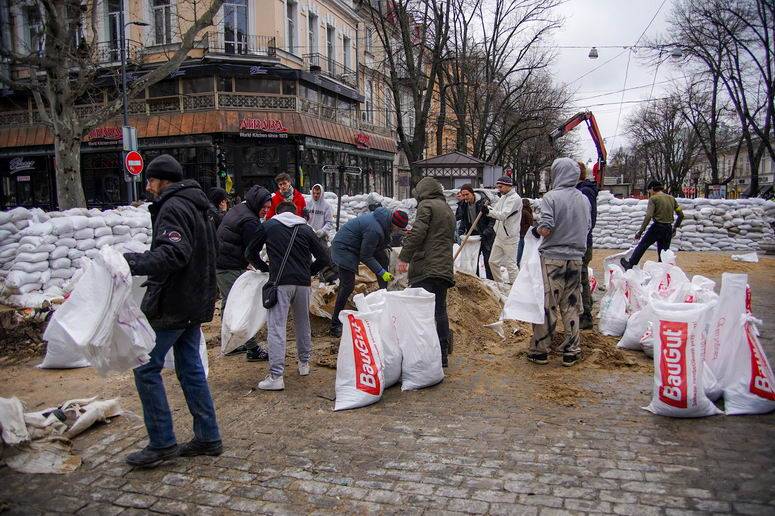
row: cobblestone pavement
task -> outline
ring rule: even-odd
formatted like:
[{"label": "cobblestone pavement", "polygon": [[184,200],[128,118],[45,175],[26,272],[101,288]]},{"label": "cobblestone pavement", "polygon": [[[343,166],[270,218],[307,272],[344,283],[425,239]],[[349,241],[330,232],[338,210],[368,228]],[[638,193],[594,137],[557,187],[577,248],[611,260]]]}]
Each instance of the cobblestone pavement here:
[{"label": "cobblestone pavement", "polygon": [[[542,396],[556,385],[513,374],[500,357],[466,358],[453,354],[447,378],[439,386],[412,393],[389,388],[382,402],[364,409],[332,414],[334,371],[314,367],[311,376],[300,379],[289,366],[284,393],[251,392],[250,387],[266,373],[266,365],[247,364],[239,357],[219,358],[211,349],[211,382],[227,451],[219,458],[176,459],[154,470],[134,470],[123,463],[124,454],[144,445],[144,429],[137,417],[120,417],[78,439],[75,447],[83,456],[84,466],[68,476],[22,475],[0,467],[0,508],[15,513],[72,512],[87,514],[129,514],[153,512],[194,514],[346,512],[351,513],[391,513],[560,514],[611,513],[627,515],[716,513],[775,514],[775,462],[773,452],[775,415],[680,420],[657,417],[640,409],[650,398],[652,376],[642,369],[580,369],[570,373],[555,363],[546,368],[545,378],[564,378],[578,395],[572,407]],[[775,299],[771,282],[754,286],[754,308],[765,319],[764,344],[770,357],[775,356]],[[180,442],[190,437],[190,417],[172,375],[167,380]],[[124,404],[139,414],[139,407],[128,379],[121,386]]]}]

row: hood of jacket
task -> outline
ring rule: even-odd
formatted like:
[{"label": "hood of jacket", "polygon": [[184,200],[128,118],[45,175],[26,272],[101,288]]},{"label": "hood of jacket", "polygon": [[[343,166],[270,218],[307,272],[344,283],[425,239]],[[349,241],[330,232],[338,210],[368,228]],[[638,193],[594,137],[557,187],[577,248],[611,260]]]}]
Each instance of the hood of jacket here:
[{"label": "hood of jacket", "polygon": [[390,232],[391,223],[392,217],[392,210],[383,207],[379,207],[374,210],[373,215],[375,219],[384,230],[387,236]]},{"label": "hood of jacket", "polygon": [[151,206],[148,210],[158,211],[162,204],[172,197],[180,197],[185,199],[192,203],[198,210],[207,210],[210,206],[209,200],[204,192],[198,182],[192,179],[187,179],[170,185],[162,191],[160,196]]},{"label": "hood of jacket", "polygon": [[444,198],[442,185],[436,180],[430,177],[426,177],[419,181],[415,189],[415,197],[418,202],[429,199],[436,198]]},{"label": "hood of jacket", "polygon": [[554,160],[551,166],[552,181],[552,189],[569,188],[575,188],[580,176],[580,170],[577,162],[569,158],[559,158]]},{"label": "hood of jacket", "polygon": [[[315,207],[321,206],[326,203],[324,195],[325,192],[321,184],[316,184],[311,187],[310,194],[308,205]],[[319,187],[321,191],[321,197],[316,201],[313,196],[311,192],[316,188],[314,187]]]},{"label": "hood of jacket", "polygon": [[247,206],[257,215],[266,203],[271,201],[271,193],[266,189],[258,185],[255,185],[246,192],[245,198]]},{"label": "hood of jacket", "polygon": [[306,224],[306,220],[292,212],[284,212],[274,216],[271,220],[275,220],[279,222],[288,227],[292,227],[296,225],[302,224]]}]

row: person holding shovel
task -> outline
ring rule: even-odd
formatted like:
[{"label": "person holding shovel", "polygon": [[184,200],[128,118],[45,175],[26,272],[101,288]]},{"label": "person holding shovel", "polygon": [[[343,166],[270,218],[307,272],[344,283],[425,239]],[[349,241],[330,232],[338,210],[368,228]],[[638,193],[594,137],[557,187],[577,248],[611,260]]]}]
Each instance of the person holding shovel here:
[{"label": "person holding shovel", "polygon": [[[477,235],[481,237],[481,242],[480,253],[483,257],[487,279],[493,279],[489,261],[495,234],[493,227],[495,220],[484,215],[482,208],[489,205],[489,201],[484,194],[477,200],[472,184],[465,184],[460,187],[459,194],[459,199],[455,217],[459,224],[459,231],[461,236],[467,234],[478,218],[478,222],[471,233],[471,235]],[[477,256],[477,276],[479,273],[479,261]]]},{"label": "person holding shovel", "polygon": [[453,259],[452,252],[455,235],[455,219],[446,202],[441,184],[435,178],[425,177],[417,185],[414,193],[418,203],[415,221],[409,234],[405,237],[403,246],[398,259],[397,272],[402,273],[408,271],[409,284],[413,287],[422,288],[435,295],[435,322],[440,343],[443,367],[447,367],[450,333],[446,302],[447,290],[454,285]]}]

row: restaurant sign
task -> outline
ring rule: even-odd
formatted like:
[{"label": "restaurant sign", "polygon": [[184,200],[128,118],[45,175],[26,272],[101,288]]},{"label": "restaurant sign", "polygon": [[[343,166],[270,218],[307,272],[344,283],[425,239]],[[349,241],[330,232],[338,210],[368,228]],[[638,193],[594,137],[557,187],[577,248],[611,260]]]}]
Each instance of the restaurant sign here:
[{"label": "restaurant sign", "polygon": [[90,131],[87,136],[89,140],[87,145],[94,146],[113,146],[123,141],[123,133],[121,127],[98,127]]},{"label": "restaurant sign", "polygon": [[8,164],[8,168],[11,175],[19,172],[35,169],[35,162],[32,160],[26,160],[21,157],[17,157],[10,160]]},{"label": "restaurant sign", "polygon": [[263,119],[247,118],[241,120],[239,126],[240,136],[244,137],[263,138],[287,138],[289,130],[284,125],[282,120],[272,119]]},{"label": "restaurant sign", "polygon": [[369,148],[371,147],[370,143],[370,139],[369,135],[360,132],[355,135],[355,142],[357,147],[362,148]]}]

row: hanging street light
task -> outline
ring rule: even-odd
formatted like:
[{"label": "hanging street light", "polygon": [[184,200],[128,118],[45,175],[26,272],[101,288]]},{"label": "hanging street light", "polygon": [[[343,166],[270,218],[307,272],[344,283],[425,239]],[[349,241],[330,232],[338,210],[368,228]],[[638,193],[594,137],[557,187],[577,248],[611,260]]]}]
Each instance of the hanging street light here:
[{"label": "hanging street light", "polygon": [[591,59],[597,59],[599,56],[597,48],[593,46],[590,50],[588,56]]}]

